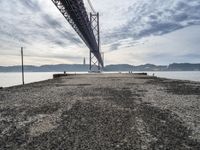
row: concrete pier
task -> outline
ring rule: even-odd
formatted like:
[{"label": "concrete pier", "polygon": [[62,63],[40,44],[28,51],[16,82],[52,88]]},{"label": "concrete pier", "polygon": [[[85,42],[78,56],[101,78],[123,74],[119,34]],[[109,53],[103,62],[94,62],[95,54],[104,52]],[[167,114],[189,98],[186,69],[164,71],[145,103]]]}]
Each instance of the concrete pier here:
[{"label": "concrete pier", "polygon": [[126,149],[142,149],[146,150],[153,149],[200,149],[200,83],[195,82],[157,78],[144,75],[122,74],[87,74],[83,75],[67,76],[45,81],[21,86],[0,89],[0,149],[26,149],[30,150],[39,149],[59,149],[74,150],[87,149],[97,150],[101,149],[106,150],[117,149],[121,150]]}]

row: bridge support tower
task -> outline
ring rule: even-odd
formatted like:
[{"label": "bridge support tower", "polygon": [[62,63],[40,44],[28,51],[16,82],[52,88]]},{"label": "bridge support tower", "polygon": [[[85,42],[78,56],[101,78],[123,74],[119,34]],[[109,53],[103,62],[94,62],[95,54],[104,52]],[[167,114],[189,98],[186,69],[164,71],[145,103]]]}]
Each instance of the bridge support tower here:
[{"label": "bridge support tower", "polygon": [[[100,30],[99,17],[99,13],[90,13],[90,21],[91,25],[95,38],[96,39],[99,51],[100,56],[101,55],[100,48],[101,50],[100,37]],[[90,53],[89,57],[90,61],[89,60],[90,64],[89,72],[99,72],[99,73],[101,72],[103,68],[96,57],[94,55],[90,49]]]}]

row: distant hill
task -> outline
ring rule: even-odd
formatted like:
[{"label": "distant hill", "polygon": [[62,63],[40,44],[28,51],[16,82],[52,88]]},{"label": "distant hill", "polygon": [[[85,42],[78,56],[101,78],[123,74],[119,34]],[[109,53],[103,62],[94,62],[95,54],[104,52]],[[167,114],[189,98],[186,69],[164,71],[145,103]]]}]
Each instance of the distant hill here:
[{"label": "distant hill", "polygon": [[174,64],[170,64],[168,68],[169,71],[200,71],[200,64],[196,64],[184,63],[172,63]]},{"label": "distant hill", "polygon": [[[115,71],[200,71],[200,64],[181,63],[174,63],[167,66],[163,66],[151,64],[147,64],[143,65],[135,66],[127,64],[123,64],[109,65],[105,66],[104,71],[110,72]],[[64,72],[62,71],[71,72],[87,72],[89,69],[89,65],[73,64],[60,64],[58,65],[52,65],[34,66],[26,66],[24,67],[26,72]],[[6,66],[0,66],[0,72],[21,72],[21,66],[10,66],[4,67]]]},{"label": "distant hill", "polygon": [[119,64],[115,65],[109,65],[105,66],[104,71],[130,71],[134,70],[134,66],[126,64]]},{"label": "distant hill", "polygon": [[135,66],[134,69],[136,71],[166,71],[168,66],[159,66],[152,64],[147,64],[143,65]]},{"label": "distant hill", "polygon": [[163,71],[167,70],[167,66],[157,66],[152,64],[148,64],[136,66],[125,64],[120,64],[116,65],[109,65],[105,67],[104,71]]},{"label": "distant hill", "polygon": [[[51,65],[35,66],[24,66],[24,70],[27,72],[61,72],[65,71],[72,72],[80,72],[78,71],[83,72],[88,71],[89,67],[89,65],[71,64],[73,65],[65,64],[61,64],[57,65]],[[7,66],[9,67],[0,66],[0,72],[21,72],[21,66]]]}]

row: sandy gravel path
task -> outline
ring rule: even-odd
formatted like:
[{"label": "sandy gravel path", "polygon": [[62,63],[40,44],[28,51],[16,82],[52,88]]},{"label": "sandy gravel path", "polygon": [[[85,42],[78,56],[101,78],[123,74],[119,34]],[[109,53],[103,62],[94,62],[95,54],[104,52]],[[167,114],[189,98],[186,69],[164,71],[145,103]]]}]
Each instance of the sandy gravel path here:
[{"label": "sandy gravel path", "polygon": [[114,149],[125,150],[131,149],[146,150],[162,149],[179,150],[191,149],[200,150],[200,83],[196,82],[185,81],[164,79],[146,76],[138,76],[131,74],[100,74],[98,75],[79,75],[60,78],[21,86],[2,89],[0,91],[0,149],[39,150],[53,149],[64,150],[79,150],[83,149],[88,150],[110,150]]}]

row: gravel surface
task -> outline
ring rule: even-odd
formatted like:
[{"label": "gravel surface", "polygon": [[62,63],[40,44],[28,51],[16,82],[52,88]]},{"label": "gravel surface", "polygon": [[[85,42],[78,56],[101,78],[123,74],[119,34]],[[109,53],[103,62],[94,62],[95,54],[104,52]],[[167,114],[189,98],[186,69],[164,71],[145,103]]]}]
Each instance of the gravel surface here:
[{"label": "gravel surface", "polygon": [[128,74],[95,74],[91,75],[76,75],[20,86],[0,89],[0,149],[5,150],[9,149],[30,150],[49,150],[79,150],[83,149],[88,150],[110,150],[114,149],[118,150],[152,150],[185,150],[189,149],[200,150],[200,83],[196,82],[166,79],[147,76]]}]

